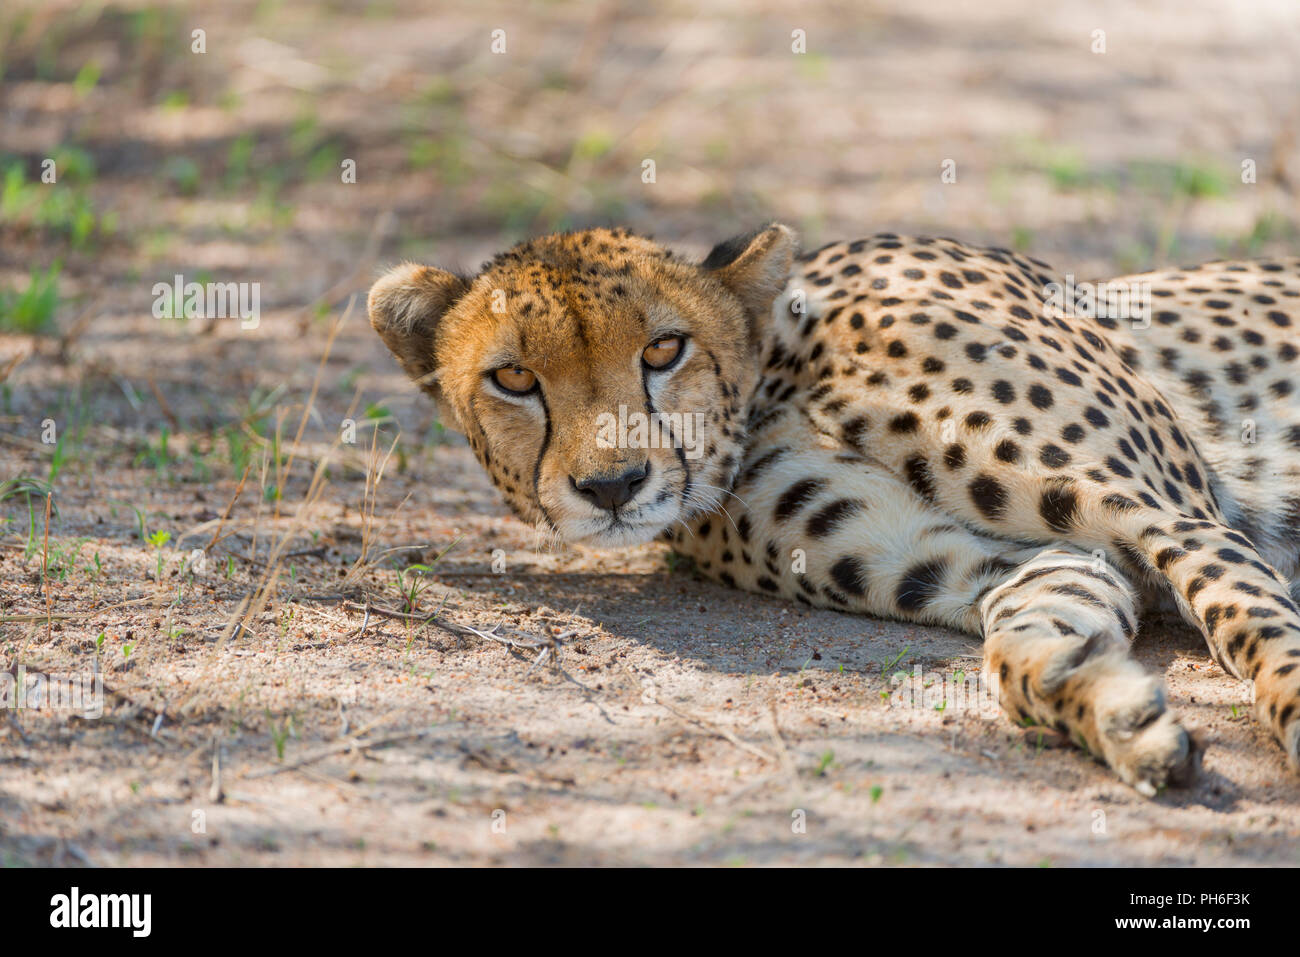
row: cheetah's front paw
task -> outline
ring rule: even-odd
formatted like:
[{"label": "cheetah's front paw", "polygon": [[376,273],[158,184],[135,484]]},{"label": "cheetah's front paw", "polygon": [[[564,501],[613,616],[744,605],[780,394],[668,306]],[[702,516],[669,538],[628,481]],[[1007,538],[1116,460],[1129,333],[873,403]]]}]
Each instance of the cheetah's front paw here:
[{"label": "cheetah's front paw", "polygon": [[1055,728],[1111,767],[1122,780],[1150,798],[1169,786],[1186,786],[1194,780],[1199,766],[1199,748],[1167,705],[1162,682],[1129,657],[1121,638],[1100,630],[1087,639],[1058,619],[1049,624],[1032,620],[1015,625],[1016,617],[1009,618],[1010,629],[991,636],[989,666],[998,670],[1000,697],[1005,710],[1020,721]]}]

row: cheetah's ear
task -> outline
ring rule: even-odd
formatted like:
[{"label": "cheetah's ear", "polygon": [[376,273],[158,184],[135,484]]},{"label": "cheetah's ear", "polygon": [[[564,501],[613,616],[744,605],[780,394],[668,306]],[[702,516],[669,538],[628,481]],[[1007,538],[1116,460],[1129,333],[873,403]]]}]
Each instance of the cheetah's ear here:
[{"label": "cheetah's ear", "polygon": [[778,223],[772,223],[754,232],[732,238],[715,246],[700,266],[709,271],[739,298],[751,317],[762,319],[770,311],[773,301],[786,283],[797,246],[797,237],[791,229]]},{"label": "cheetah's ear", "polygon": [[464,277],[439,269],[412,263],[406,263],[390,270],[372,285],[368,298],[368,311],[370,322],[408,375],[427,393],[435,399],[444,426],[460,429],[459,422],[438,385],[434,351],[437,326],[447,311],[469,288],[469,282]]}]

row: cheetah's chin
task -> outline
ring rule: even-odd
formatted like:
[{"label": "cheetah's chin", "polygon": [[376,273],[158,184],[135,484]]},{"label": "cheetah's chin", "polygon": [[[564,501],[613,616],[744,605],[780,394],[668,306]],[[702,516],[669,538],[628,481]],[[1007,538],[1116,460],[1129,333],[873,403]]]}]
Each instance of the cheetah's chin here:
[{"label": "cheetah's chin", "polygon": [[661,523],[635,523],[619,522],[594,531],[589,531],[576,535],[563,534],[564,539],[569,542],[591,548],[606,550],[649,543],[655,540],[664,530]]}]

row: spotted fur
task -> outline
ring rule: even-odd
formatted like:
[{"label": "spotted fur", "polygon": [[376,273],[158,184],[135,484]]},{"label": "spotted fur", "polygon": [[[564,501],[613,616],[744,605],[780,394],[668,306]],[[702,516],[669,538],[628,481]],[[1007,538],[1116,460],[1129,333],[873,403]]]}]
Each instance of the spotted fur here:
[{"label": "spotted fur", "polygon": [[[627,232],[596,230],[535,240],[495,259],[472,281],[420,266],[400,267],[371,290],[371,320],[409,372],[441,401],[517,512],[566,538],[605,546],[665,535],[705,573],[728,585],[828,608],[951,626],[985,636],[987,670],[1012,718],[1055,727],[1098,756],[1146,795],[1191,778],[1197,749],[1165,704],[1163,688],[1128,655],[1142,608],[1169,601],[1204,635],[1213,658],[1228,672],[1254,682],[1258,716],[1300,769],[1300,615],[1294,602],[1300,552],[1300,402],[1295,393],[1300,260],[1217,264],[1116,280],[1151,288],[1149,321],[1134,322],[1052,301],[1048,290],[1066,281],[1045,264],[1009,251],[889,234],[833,244],[795,260],[792,234],[776,225],[719,246],[698,266]],[[594,448],[593,417],[620,404],[632,409],[706,414],[705,442],[694,459],[677,449]],[[644,466],[651,470],[644,489],[611,512],[581,501],[567,485]],[[536,371],[540,394],[526,401],[494,392],[487,375],[504,361]],[[639,351],[664,331],[683,337],[686,355],[669,374],[646,372]]]}]

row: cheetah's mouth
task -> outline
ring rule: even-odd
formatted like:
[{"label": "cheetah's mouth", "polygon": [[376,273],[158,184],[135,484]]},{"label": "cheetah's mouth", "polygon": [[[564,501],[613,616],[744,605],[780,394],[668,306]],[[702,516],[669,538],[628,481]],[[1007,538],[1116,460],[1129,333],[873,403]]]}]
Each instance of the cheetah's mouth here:
[{"label": "cheetah's mouth", "polygon": [[613,514],[606,514],[567,524],[574,527],[559,529],[566,541],[594,548],[609,549],[644,544],[654,540],[677,519],[681,510],[675,502],[668,502],[666,506],[654,503],[640,506],[625,512],[621,510]]},{"label": "cheetah's mouth", "polygon": [[687,517],[680,491],[661,487],[658,492],[610,512],[604,511],[559,523],[558,530],[565,541],[593,548],[606,549],[626,547],[652,542],[667,529]]},{"label": "cheetah's mouth", "polygon": [[653,541],[663,529],[662,524],[645,522],[639,523],[629,522],[617,517],[610,520],[605,528],[587,538],[582,544],[604,549],[642,544]]}]

